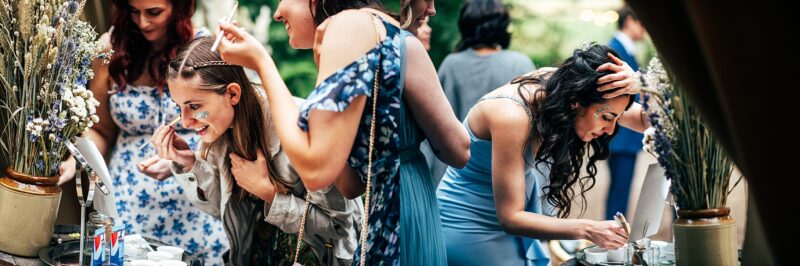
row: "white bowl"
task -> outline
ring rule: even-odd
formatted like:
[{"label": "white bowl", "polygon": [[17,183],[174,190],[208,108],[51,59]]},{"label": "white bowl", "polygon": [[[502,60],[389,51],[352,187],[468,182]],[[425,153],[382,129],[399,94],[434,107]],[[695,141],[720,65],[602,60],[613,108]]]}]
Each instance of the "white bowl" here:
[{"label": "white bowl", "polygon": [[161,260],[163,261],[159,261],[159,265],[162,266],[187,266],[187,263],[177,260]]},{"label": "white bowl", "polygon": [[172,254],[172,259],[179,260],[181,260],[184,252],[184,249],[179,247],[171,246],[159,246],[158,248],[157,246],[157,251],[166,252]]},{"label": "white bowl", "polygon": [[158,262],[147,260],[132,260],[131,263],[132,266],[159,266]]},{"label": "white bowl", "polygon": [[147,253],[147,259],[153,261],[157,261],[168,260],[173,259],[173,254],[167,252],[159,251],[152,251]]},{"label": "white bowl", "polygon": [[624,246],[620,248],[615,250],[608,250],[607,253],[607,261],[610,262],[623,262],[625,258],[626,250],[626,246]]},{"label": "white bowl", "polygon": [[588,262],[594,264],[602,263],[607,262],[607,258],[608,254],[607,250],[602,248],[597,247],[593,247],[588,249],[585,251],[585,257]]}]

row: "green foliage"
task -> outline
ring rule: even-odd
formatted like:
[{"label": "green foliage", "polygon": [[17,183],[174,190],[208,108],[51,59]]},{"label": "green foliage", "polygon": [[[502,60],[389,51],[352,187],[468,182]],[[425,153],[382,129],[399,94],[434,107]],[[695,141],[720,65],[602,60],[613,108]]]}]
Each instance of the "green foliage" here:
[{"label": "green foliage", "polygon": [[[510,49],[528,55],[538,67],[547,66],[556,66],[571,54],[578,45],[590,39],[602,44],[608,43],[616,28],[613,24],[597,26],[590,22],[583,21],[578,18],[580,0],[574,4],[574,8],[545,13],[531,8],[527,0],[504,0],[508,7],[512,20],[509,30],[513,36]],[[282,23],[276,22],[270,25],[269,31],[272,54],[285,81],[294,95],[304,98],[312,90],[316,81],[316,71],[311,50],[297,50],[290,47],[287,34]],[[460,10],[465,0],[440,0],[435,2],[437,13],[429,22],[433,30],[429,54],[435,66],[439,65],[448,54],[453,52],[460,36],[457,24]],[[241,0],[239,4],[249,9],[253,18],[257,15],[259,6],[265,4],[271,7],[273,11],[277,8],[279,0]],[[648,40],[639,45],[639,62],[648,62],[656,51]],[[399,12],[399,0],[384,0],[385,5],[393,12]]]},{"label": "green foliage", "polygon": [[432,29],[431,44],[431,48],[429,52],[431,58],[437,68],[446,56],[453,51],[460,37],[459,29],[457,24],[460,10],[464,2],[463,0],[440,0],[435,2],[435,6],[437,11],[436,15],[430,18],[429,24]]}]

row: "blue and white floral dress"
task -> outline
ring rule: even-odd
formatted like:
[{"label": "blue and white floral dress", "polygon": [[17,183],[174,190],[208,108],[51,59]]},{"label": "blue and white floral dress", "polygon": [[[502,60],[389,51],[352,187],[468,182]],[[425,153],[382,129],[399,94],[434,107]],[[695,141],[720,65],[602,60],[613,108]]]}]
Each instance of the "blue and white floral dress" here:
[{"label": "blue and white floral dress", "polygon": [[[157,154],[152,144],[139,149],[142,144],[149,142],[152,134],[160,124],[164,124],[178,117],[180,113],[179,107],[173,102],[166,88],[160,96],[156,87],[128,85],[124,90],[119,90],[114,86],[115,93],[110,96],[109,105],[112,118],[119,130],[112,152],[109,168],[115,190],[116,206],[129,234],[141,234],[184,249],[205,259],[207,265],[222,265],[221,255],[228,249],[228,241],[220,221],[194,207],[185,197],[183,189],[172,177],[159,181],[147,176],[139,171],[136,164]],[[178,128],[176,132],[188,142],[194,151],[200,139],[193,130]]]}]

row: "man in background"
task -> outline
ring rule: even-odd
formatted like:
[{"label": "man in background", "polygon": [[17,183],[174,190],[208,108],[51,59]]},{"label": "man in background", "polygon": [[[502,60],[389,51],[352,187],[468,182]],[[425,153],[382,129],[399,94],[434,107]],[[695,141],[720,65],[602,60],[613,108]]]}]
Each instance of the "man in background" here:
[{"label": "man in background", "polygon": [[[626,214],[637,155],[642,148],[641,142],[643,135],[623,127],[618,127],[618,131],[610,144],[610,155],[608,161],[611,174],[611,182],[606,207],[606,220],[613,220],[615,212],[621,212]],[[641,41],[644,37],[646,32],[638,18],[628,6],[624,6],[619,12],[618,29],[608,46],[617,51],[621,59],[627,63],[634,71],[638,71],[639,66],[635,58],[636,50],[635,42]],[[640,96],[636,96],[637,102]]]}]

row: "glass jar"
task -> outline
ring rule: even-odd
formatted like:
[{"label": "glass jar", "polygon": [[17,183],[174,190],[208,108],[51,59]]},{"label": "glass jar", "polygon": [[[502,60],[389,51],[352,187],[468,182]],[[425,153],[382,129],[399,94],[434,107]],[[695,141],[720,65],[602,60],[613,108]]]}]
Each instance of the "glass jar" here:
[{"label": "glass jar", "polygon": [[[112,217],[96,212],[91,212],[88,217],[86,224],[86,235],[84,249],[84,256],[88,256],[90,262],[91,258],[91,254],[93,245],[94,237],[96,230],[101,228],[105,228],[106,240],[110,234],[111,228],[113,226],[114,222]],[[105,260],[108,261],[110,257],[110,242],[107,240],[103,248],[105,253]]]},{"label": "glass jar", "polygon": [[626,258],[623,265],[640,265],[657,266],[661,263],[660,259],[662,255],[661,253],[661,249],[659,246],[651,245],[649,239],[643,239],[644,241],[641,240],[636,243],[630,243],[625,246],[625,254]]}]

